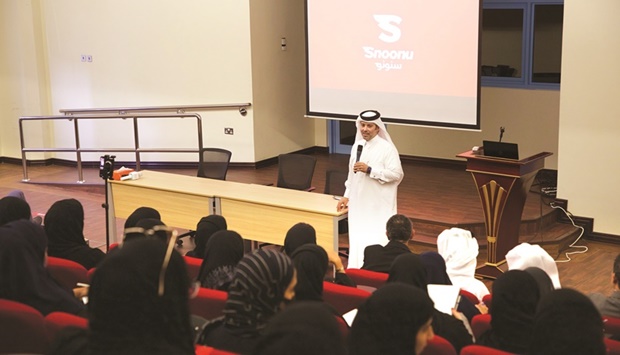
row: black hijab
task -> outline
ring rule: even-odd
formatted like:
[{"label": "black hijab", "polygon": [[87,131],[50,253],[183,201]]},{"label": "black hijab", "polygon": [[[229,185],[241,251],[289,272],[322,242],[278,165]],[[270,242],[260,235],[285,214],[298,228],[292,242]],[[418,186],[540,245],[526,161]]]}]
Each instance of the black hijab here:
[{"label": "black hijab", "polygon": [[47,238],[42,227],[27,220],[20,220],[8,223],[0,227],[0,297],[20,302],[31,306],[46,315],[54,311],[61,311],[74,314],[80,313],[85,309],[84,305],[71,294],[56,283],[50,276],[44,266],[45,254],[47,243]]},{"label": "black hijab", "polygon": [[190,285],[184,260],[180,254],[173,250],[164,275],[164,288],[162,297],[158,295],[159,280],[168,246],[157,238],[140,238],[121,245],[101,263],[94,273],[89,292],[90,332],[89,347],[92,354],[194,354],[193,333],[190,322],[188,295]]},{"label": "black hijab", "polygon": [[204,217],[198,222],[194,236],[194,240],[195,246],[194,250],[187,252],[186,255],[203,259],[205,258],[206,248],[209,240],[216,232],[227,229],[227,223],[224,217],[219,215],[211,215]]},{"label": "black hijab", "polygon": [[323,282],[328,266],[328,256],[325,250],[321,246],[309,244],[300,246],[292,253],[291,257],[297,273],[297,284],[295,290],[295,299],[298,301],[323,301],[322,295],[323,293]]},{"label": "black hijab", "polygon": [[425,291],[413,286],[397,282],[385,285],[377,290],[363,303],[359,306],[357,314],[352,324],[349,339],[349,353],[357,355],[374,355],[378,354],[403,355],[415,354],[416,336],[421,327],[433,317],[434,309],[433,303]]},{"label": "black hijab", "polygon": [[428,285],[429,284],[452,285],[452,283],[447,272],[445,260],[443,258],[439,253],[430,251],[420,254],[420,259],[425,267],[426,268]]},{"label": "black hijab", "polygon": [[294,276],[294,267],[289,257],[276,251],[262,249],[245,255],[237,266],[232,282],[229,288],[228,297],[224,310],[225,316],[224,320],[226,328],[231,330],[233,334],[242,335],[248,337],[256,336],[266,326],[267,322],[279,309],[281,303],[284,299],[284,293]]},{"label": "black hijab", "polygon": [[242,238],[236,231],[220,230],[212,235],[206,246],[205,256],[200,268],[198,279],[203,287],[220,290],[227,291],[233,278],[235,268],[244,255],[244,247]]},{"label": "black hijab", "polygon": [[77,246],[85,246],[87,245],[83,235],[84,221],[84,212],[82,204],[77,199],[67,199],[56,201],[47,212],[44,219],[44,227],[48,237],[49,241],[48,251],[50,256],[60,257],[64,257],[68,250]]},{"label": "black hijab", "polygon": [[326,355],[344,355],[346,351],[342,335],[334,315],[326,305],[313,302],[300,302],[288,306],[282,311],[277,314],[270,320],[252,355],[276,355],[280,354],[313,355],[317,354]]},{"label": "black hijab", "polygon": [[[536,312],[529,354],[534,355],[569,355],[576,354],[603,355],[607,353],[605,344],[602,317],[590,299],[578,291],[571,289],[557,289],[547,294],[541,299]],[[495,296],[493,296],[493,303],[495,306]]]},{"label": "black hijab", "polygon": [[156,210],[150,207],[139,207],[129,216],[125,222],[124,227],[125,229],[138,226],[136,225],[141,219],[150,218],[161,220],[160,213]]},{"label": "black hijab", "polygon": [[290,256],[298,247],[307,244],[316,244],[316,233],[315,229],[311,225],[306,223],[301,222],[296,224],[288,230],[284,241],[283,252]]},{"label": "black hijab", "polygon": [[29,204],[24,200],[20,198],[12,196],[6,196],[0,200],[0,226],[4,225],[10,222],[23,219],[26,220],[31,220],[31,210]]},{"label": "black hijab", "polygon": [[490,310],[491,318],[491,329],[483,334],[478,341],[481,344],[512,353],[523,353],[527,351],[531,340],[534,321],[534,316],[539,299],[539,293],[538,286],[534,278],[527,272],[520,270],[509,270],[497,278],[493,283],[492,288],[493,302]]},{"label": "black hijab", "polygon": [[402,254],[395,258],[390,268],[387,282],[400,282],[414,286],[419,288],[426,292],[428,283],[426,269],[421,260],[420,256],[410,253]]},{"label": "black hijab", "polygon": [[541,299],[547,294],[554,290],[555,288],[551,279],[547,273],[542,269],[538,267],[527,267],[524,271],[530,274],[535,280],[538,286],[539,291]]}]

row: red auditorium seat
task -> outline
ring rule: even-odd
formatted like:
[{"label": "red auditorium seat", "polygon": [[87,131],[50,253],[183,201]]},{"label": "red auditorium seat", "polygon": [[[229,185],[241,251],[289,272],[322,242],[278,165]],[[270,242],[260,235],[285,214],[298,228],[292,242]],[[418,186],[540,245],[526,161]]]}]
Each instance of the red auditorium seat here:
[{"label": "red auditorium seat", "polygon": [[468,291],[461,289],[459,292],[461,296],[466,298],[472,302],[472,304],[476,305],[480,303],[480,301],[477,297],[477,296]]},{"label": "red auditorium seat", "polygon": [[388,274],[384,273],[367,270],[361,269],[351,268],[346,270],[346,274],[358,285],[370,286],[376,288],[378,288],[382,286],[386,283],[388,278]]},{"label": "red auditorium seat", "polygon": [[58,283],[65,289],[71,290],[77,286],[77,283],[89,283],[88,270],[78,263],[70,260],[54,257],[48,257],[47,263],[46,267],[52,277]]},{"label": "red auditorium seat", "polygon": [[45,326],[49,341],[52,343],[57,333],[61,330],[67,327],[75,327],[84,329],[88,329],[88,319],[74,315],[69,313],[61,312],[52,312],[44,317]]},{"label": "red auditorium seat", "polygon": [[200,345],[196,345],[195,348],[195,354],[198,355],[239,355],[239,354],[226,351],[213,348],[208,346]]},{"label": "red auditorium seat", "polygon": [[323,298],[325,302],[333,306],[340,315],[342,315],[356,308],[372,294],[367,291],[353,287],[339,285],[329,282],[324,282]]},{"label": "red auditorium seat", "polygon": [[216,318],[223,315],[223,310],[228,296],[227,292],[200,287],[197,296],[189,300],[190,313],[204,318],[208,320],[211,319]]},{"label": "red auditorium seat", "polygon": [[187,269],[190,280],[196,280],[199,274],[200,268],[203,260],[199,258],[196,258],[188,256],[184,256],[185,261],[187,266]]},{"label": "red auditorium seat", "polygon": [[446,339],[439,336],[435,335],[428,343],[420,355],[457,355],[455,348]]},{"label": "red auditorium seat", "polygon": [[497,349],[480,345],[474,345],[469,345],[462,348],[459,355],[510,355],[513,354]]},{"label": "red auditorium seat", "polygon": [[479,339],[482,334],[486,331],[491,328],[491,314],[480,314],[476,315],[472,318],[471,325],[472,331],[474,334],[475,339]]},{"label": "red auditorium seat", "polygon": [[607,316],[603,316],[604,328],[605,333],[617,338],[620,338],[620,318],[613,317]]},{"label": "red auditorium seat", "polygon": [[29,306],[18,302],[4,299],[0,299],[0,352],[4,354],[7,353],[23,353],[42,354],[46,352],[48,344],[44,319],[41,313]]}]

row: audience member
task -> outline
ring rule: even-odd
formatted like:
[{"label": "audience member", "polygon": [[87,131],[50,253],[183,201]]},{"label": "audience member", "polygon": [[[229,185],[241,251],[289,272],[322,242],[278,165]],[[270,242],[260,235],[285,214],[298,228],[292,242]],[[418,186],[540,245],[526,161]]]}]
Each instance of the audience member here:
[{"label": "audience member", "polygon": [[244,250],[243,239],[237,232],[226,230],[221,230],[214,233],[207,242],[205,249],[204,258],[199,271],[198,280],[202,286],[207,288],[228,291],[231,282],[233,277],[235,268],[244,255]]},{"label": "audience member", "polygon": [[259,336],[266,326],[269,319],[294,298],[297,280],[295,270],[290,258],[282,253],[270,250],[261,250],[246,254],[238,264],[229,289],[223,317],[214,320],[206,324],[199,338],[199,343],[226,351],[244,354],[252,353],[257,342]]},{"label": "audience member", "polygon": [[527,267],[524,271],[530,274],[535,280],[538,286],[540,297],[541,298],[555,289],[552,281],[548,274],[543,270],[537,267]]},{"label": "audience member", "polygon": [[392,283],[384,286],[375,291],[366,301],[359,306],[357,314],[352,324],[349,339],[349,354],[365,355],[388,354],[393,355],[420,354],[434,335],[432,322],[434,311],[433,303],[426,292],[416,287],[400,283]]},{"label": "audience member", "polygon": [[608,297],[601,293],[594,293],[589,296],[596,307],[603,316],[608,316],[620,318],[620,254],[618,254],[614,260],[612,273],[611,274],[611,280],[613,287],[613,291]]},{"label": "audience member", "polygon": [[477,264],[477,258],[479,250],[479,246],[477,240],[472,236],[470,231],[458,228],[445,229],[441,234],[439,234],[437,241],[438,252],[445,260],[448,274],[453,284],[458,287],[473,294],[480,300],[490,293],[485,284],[481,281],[475,278],[475,272]]},{"label": "audience member", "polygon": [[378,244],[367,246],[364,251],[364,258],[362,268],[368,270],[387,273],[391,264],[396,257],[404,253],[411,253],[407,244],[413,236],[415,232],[412,227],[412,223],[408,217],[400,214],[396,214],[389,218],[386,224],[386,234],[389,241],[385,246]]},{"label": "audience member", "polygon": [[143,207],[145,206],[137,208],[134,212],[132,212],[126,220],[124,225],[124,229],[135,227],[141,219],[150,218],[161,220],[161,217],[159,212],[153,208],[149,207]]},{"label": "audience member", "polygon": [[295,301],[323,301],[323,281],[328,268],[328,257],[326,251],[320,246],[311,244],[307,244],[296,249],[291,256],[297,275],[297,284],[295,288]]},{"label": "audience member", "polygon": [[91,355],[103,354],[194,354],[193,338],[188,305],[188,292],[190,285],[184,260],[178,252],[169,248],[157,238],[140,238],[124,244],[102,262],[95,272],[91,284],[89,297],[90,327],[89,347]]},{"label": "audience member", "polygon": [[[465,316],[453,310],[453,316],[434,309],[432,316],[432,322],[434,333],[444,338],[453,345],[457,352],[463,347],[472,343],[472,336],[468,329],[469,325]],[[404,283],[418,288],[427,293],[427,275],[426,270],[419,256],[415,254],[402,254],[395,259],[389,271],[388,284],[393,283]]]},{"label": "audience member", "polygon": [[71,294],[69,290],[65,290],[54,281],[45,268],[46,258],[47,238],[42,227],[27,220],[18,220],[0,226],[0,297],[24,303],[36,309],[44,315],[57,311],[80,315],[84,314],[85,308],[83,304]]},{"label": "audience member", "polygon": [[0,199],[0,226],[4,225],[10,222],[18,220],[31,220],[31,210],[29,204],[24,200],[20,198],[12,196],[7,196]]},{"label": "audience member", "polygon": [[26,201],[26,198],[24,192],[20,190],[12,190],[5,196],[10,196],[18,198],[22,200]]},{"label": "audience member", "polygon": [[[528,355],[579,355],[583,354],[594,355],[603,355],[607,353],[604,337],[602,317],[588,297],[573,289],[556,289],[540,300],[535,316],[531,342]],[[495,303],[495,296],[493,302]]]},{"label": "audience member", "polygon": [[476,343],[508,352],[521,354],[527,352],[532,336],[532,330],[536,308],[540,298],[537,284],[534,278],[527,272],[520,270],[509,270],[494,281],[492,288],[493,301],[490,309],[491,319],[491,328],[480,336]]},{"label": "audience member", "polygon": [[157,238],[166,244],[171,236],[171,229],[166,226],[165,223],[158,219],[152,218],[143,218],[136,222],[135,227],[131,227],[124,230],[124,242],[126,242],[147,237],[153,236]]},{"label": "audience member", "polygon": [[209,215],[200,219],[196,227],[194,238],[195,248],[187,252],[186,255],[192,257],[203,259],[205,256],[206,248],[210,238],[216,232],[227,229],[227,223],[225,217],[218,215]]},{"label": "audience member", "polygon": [[281,354],[310,355],[343,355],[347,354],[343,338],[333,314],[325,305],[314,302],[300,302],[288,306],[282,311],[275,315],[268,323],[252,355],[277,355]]},{"label": "audience member", "polygon": [[[420,259],[426,270],[427,276],[427,284],[448,285],[453,285],[447,273],[445,262],[442,256],[435,252],[429,251],[420,254]],[[458,305],[457,311],[463,313],[470,322],[475,315],[481,314],[480,307],[486,314],[487,310],[479,302],[476,304],[472,303],[468,298],[462,297]]]},{"label": "audience member", "polygon": [[509,251],[506,255],[506,260],[509,270],[517,269],[522,270],[532,266],[540,268],[548,274],[552,281],[555,288],[557,289],[561,287],[557,266],[553,258],[539,245],[533,245],[526,243],[521,243]]},{"label": "audience member", "polygon": [[49,241],[48,252],[50,256],[71,260],[83,265],[87,270],[97,266],[100,261],[104,258],[105,254],[101,250],[94,248],[90,248],[87,244],[83,234],[84,224],[84,210],[81,203],[75,199],[66,199],[55,202],[46,213],[44,221],[44,227]]},{"label": "audience member", "polygon": [[287,232],[286,236],[284,241],[283,252],[289,256],[299,247],[306,244],[317,244],[316,239],[316,232],[313,226],[306,223],[300,222],[291,227]]}]

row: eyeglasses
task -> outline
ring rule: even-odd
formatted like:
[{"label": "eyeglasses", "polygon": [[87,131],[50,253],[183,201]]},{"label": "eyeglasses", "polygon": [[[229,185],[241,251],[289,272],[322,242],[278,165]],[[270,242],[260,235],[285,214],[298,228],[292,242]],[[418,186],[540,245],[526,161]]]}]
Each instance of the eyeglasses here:
[{"label": "eyeglasses", "polygon": [[145,229],[140,227],[136,227],[128,228],[124,230],[125,235],[132,233],[142,234],[148,237],[153,237],[159,231],[165,231],[168,238],[168,244],[165,256],[162,265],[159,276],[158,293],[159,296],[163,296],[165,289],[165,277],[172,253],[176,244],[178,234],[177,230],[175,230],[167,226],[159,225],[154,227],[151,229]]}]

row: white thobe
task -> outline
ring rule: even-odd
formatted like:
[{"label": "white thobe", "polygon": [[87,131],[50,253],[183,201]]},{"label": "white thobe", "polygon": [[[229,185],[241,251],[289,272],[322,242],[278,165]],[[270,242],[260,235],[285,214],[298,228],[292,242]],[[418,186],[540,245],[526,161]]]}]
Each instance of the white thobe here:
[{"label": "white thobe", "polygon": [[[386,245],[388,241],[386,234],[386,224],[389,218],[397,213],[397,192],[398,186],[404,175],[398,152],[394,145],[377,135],[369,141],[359,140],[353,145],[350,158],[348,178],[345,184],[346,190],[343,196],[348,198],[349,248],[348,268],[362,268],[364,251],[367,246],[377,244]],[[365,163],[372,169],[370,174],[360,172],[354,173],[353,166],[355,164],[358,145],[363,145],[360,161]]]}]

